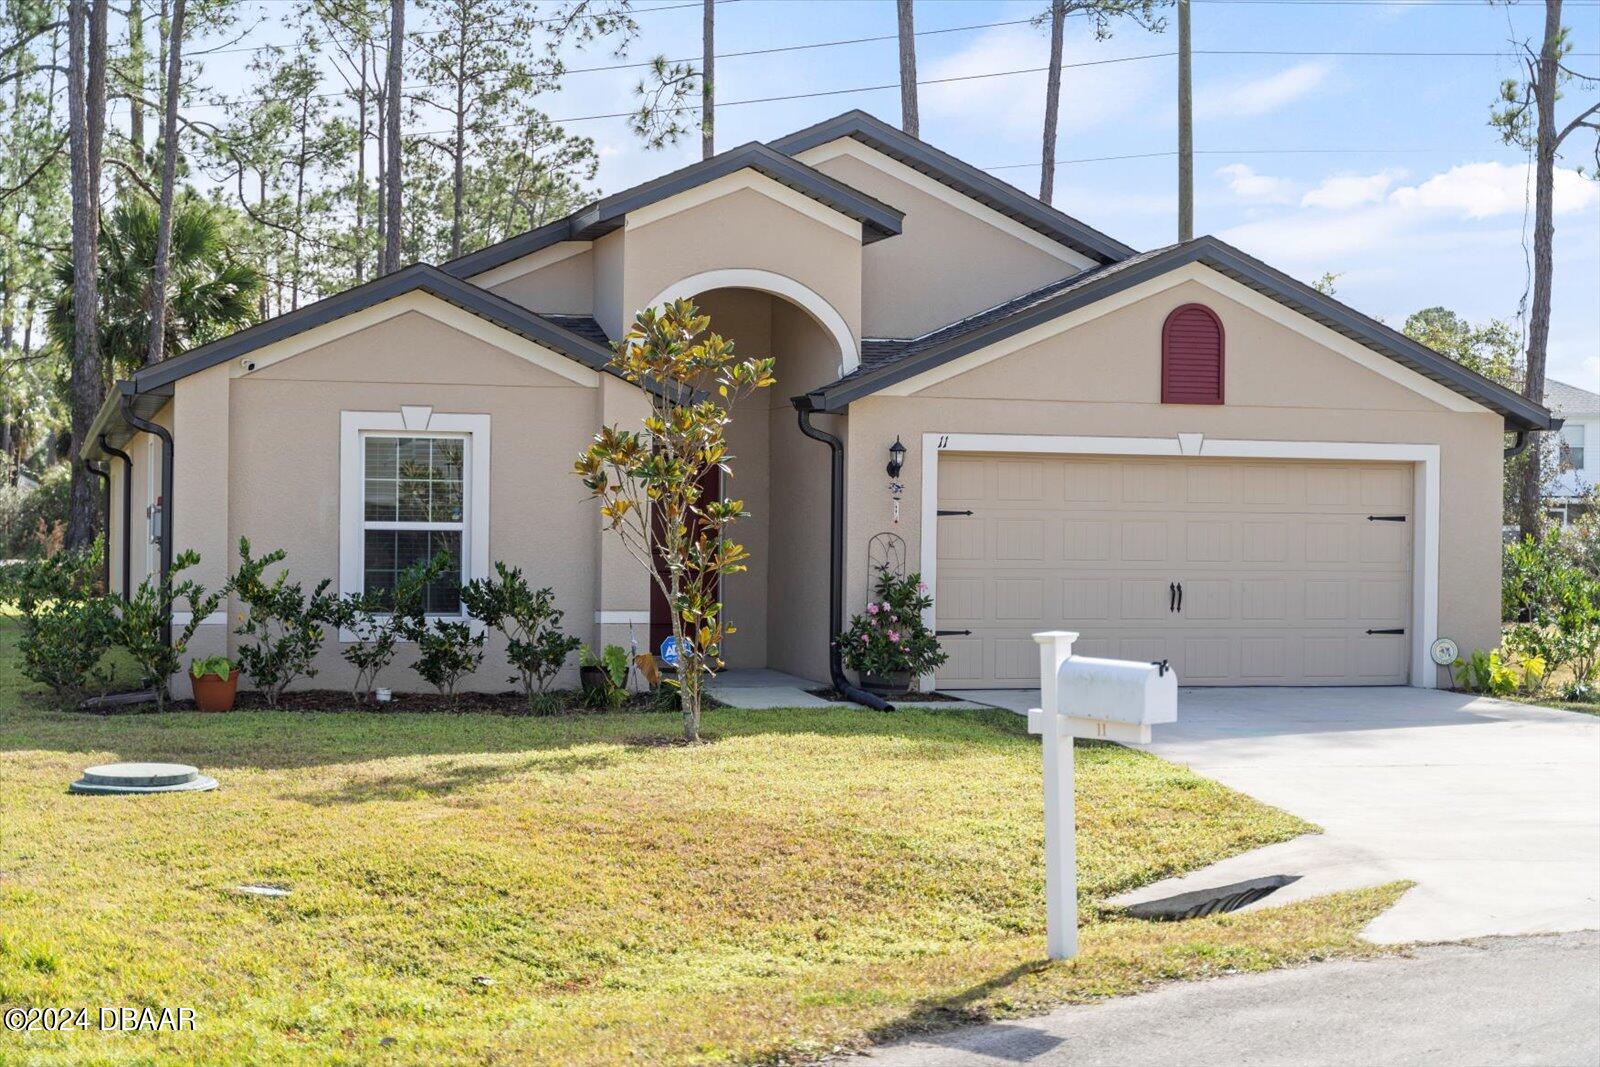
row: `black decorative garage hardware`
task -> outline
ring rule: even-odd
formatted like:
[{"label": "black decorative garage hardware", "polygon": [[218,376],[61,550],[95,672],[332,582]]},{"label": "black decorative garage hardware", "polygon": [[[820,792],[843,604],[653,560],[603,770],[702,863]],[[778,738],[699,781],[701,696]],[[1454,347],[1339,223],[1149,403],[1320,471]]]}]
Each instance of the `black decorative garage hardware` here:
[{"label": "black decorative garage hardware", "polygon": [[1366,521],[1373,522],[1388,522],[1403,523],[1407,521],[1406,515],[1369,515]]},{"label": "black decorative garage hardware", "polygon": [[1365,631],[1367,635],[1402,635],[1406,633],[1405,628],[1384,628],[1382,629],[1368,629]]},{"label": "black decorative garage hardware", "polygon": [[948,516],[971,516],[975,513],[971,510],[938,509],[936,513],[939,517]]},{"label": "black decorative garage hardware", "polygon": [[968,636],[972,634],[971,629],[961,629],[959,630],[935,630],[935,637],[950,636]]}]

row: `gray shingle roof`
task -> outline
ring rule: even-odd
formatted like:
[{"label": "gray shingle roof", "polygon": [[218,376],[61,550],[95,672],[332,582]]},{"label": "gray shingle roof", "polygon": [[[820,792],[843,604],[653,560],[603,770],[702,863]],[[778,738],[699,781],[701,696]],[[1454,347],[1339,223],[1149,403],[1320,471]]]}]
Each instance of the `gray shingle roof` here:
[{"label": "gray shingle roof", "polygon": [[1563,382],[1552,380],[1546,381],[1545,400],[1546,406],[1555,414],[1565,417],[1576,417],[1600,415],[1600,394]]}]

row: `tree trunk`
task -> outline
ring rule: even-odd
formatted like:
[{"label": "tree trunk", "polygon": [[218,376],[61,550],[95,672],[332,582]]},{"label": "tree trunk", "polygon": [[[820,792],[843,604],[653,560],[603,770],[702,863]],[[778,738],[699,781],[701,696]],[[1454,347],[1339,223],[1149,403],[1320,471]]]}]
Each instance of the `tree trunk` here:
[{"label": "tree trunk", "polygon": [[143,32],[142,0],[129,0],[127,17],[132,87],[130,95],[130,118],[129,139],[138,166],[142,167],[144,162],[145,129],[143,99],[145,87],[145,55]]},{"label": "tree trunk", "polygon": [[389,52],[387,59],[386,94],[387,129],[386,134],[386,207],[387,227],[385,237],[383,268],[385,275],[399,269],[401,255],[402,211],[401,93],[403,81],[404,17],[405,0],[390,0],[390,29]]},{"label": "tree trunk", "polygon": [[451,229],[451,259],[462,256],[462,216],[464,192],[464,173],[466,101],[465,96],[467,76],[465,59],[467,47],[465,17],[464,13],[459,28],[457,51],[457,68],[455,80],[454,140],[452,146],[452,206]]},{"label": "tree trunk", "polygon": [[897,0],[897,12],[902,118],[902,131],[913,137],[920,137],[919,124],[915,43],[913,17],[913,0]]},{"label": "tree trunk", "polygon": [[716,0],[703,0],[703,45],[701,86],[702,98],[702,158],[707,159],[715,154],[714,113],[715,96],[714,73],[714,9]]},{"label": "tree trunk", "polygon": [[169,284],[176,167],[179,152],[177,118],[186,10],[186,0],[175,0],[168,51],[167,92],[163,102],[162,163],[157,242],[151,282],[150,328],[146,365],[155,364],[165,359],[165,331]]},{"label": "tree trunk", "polygon": [[[1524,395],[1536,403],[1543,404],[1551,306],[1553,269],[1553,190],[1556,151],[1558,147],[1555,112],[1561,26],[1561,0],[1546,0],[1544,32],[1533,87],[1537,119],[1534,190],[1533,279],[1527,350]],[[1542,439],[1535,433],[1524,470],[1519,505],[1520,535],[1538,537],[1543,524],[1542,489]]]},{"label": "tree trunk", "polygon": [[1051,42],[1045,111],[1041,167],[1040,200],[1048,204],[1052,202],[1057,146],[1057,137],[1066,0],[1051,0]]},{"label": "tree trunk", "polygon": [[1178,33],[1178,237],[1181,242],[1193,238],[1193,134],[1190,0],[1177,0]]},{"label": "tree trunk", "polygon": [[368,88],[368,52],[366,43],[362,41],[360,47],[360,81],[357,98],[358,108],[358,139],[354,210],[354,280],[358,286],[364,281],[365,227],[366,167],[366,147],[368,124],[367,108]]},{"label": "tree trunk", "polygon": [[80,461],[85,438],[105,395],[98,330],[98,194],[104,115],[105,84],[104,65],[108,0],[96,0],[91,9],[88,0],[69,0],[69,67],[68,86],[74,319],[74,335],[69,387],[71,413],[70,488],[66,546],[82,548],[93,542],[98,530],[96,485]]}]

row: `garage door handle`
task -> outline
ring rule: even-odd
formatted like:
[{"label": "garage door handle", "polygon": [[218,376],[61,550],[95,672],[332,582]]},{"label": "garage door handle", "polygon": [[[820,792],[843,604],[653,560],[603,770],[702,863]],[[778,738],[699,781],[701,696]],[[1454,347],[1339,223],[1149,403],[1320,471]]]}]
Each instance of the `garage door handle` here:
[{"label": "garage door handle", "polygon": [[1176,584],[1169,581],[1169,614],[1176,610]]},{"label": "garage door handle", "polygon": [[1386,629],[1368,629],[1365,631],[1367,635],[1402,635],[1406,632],[1404,628],[1388,628]]},{"label": "garage door handle", "polygon": [[1377,522],[1391,522],[1402,523],[1406,522],[1406,515],[1369,515],[1366,521]]},{"label": "garage door handle", "polygon": [[1176,609],[1178,613],[1182,613],[1183,603],[1183,587],[1180,581],[1177,585],[1177,594]]},{"label": "garage door handle", "polygon": [[975,513],[971,510],[937,509],[936,515],[941,517],[946,516],[971,516]]},{"label": "garage door handle", "polygon": [[969,636],[973,632],[969,629],[963,629],[959,630],[934,630],[935,637],[950,636]]}]

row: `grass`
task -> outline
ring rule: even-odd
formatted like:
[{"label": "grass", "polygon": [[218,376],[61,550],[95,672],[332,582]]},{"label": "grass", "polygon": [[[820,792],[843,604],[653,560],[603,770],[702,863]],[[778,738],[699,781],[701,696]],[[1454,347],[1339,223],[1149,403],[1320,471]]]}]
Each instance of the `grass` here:
[{"label": "grass", "polygon": [[[1110,744],[1078,748],[1082,954],[1068,964],[1043,961],[1042,825],[1038,746],[1010,713],[831,711],[711,712],[706,746],[674,746],[675,715],[623,714],[541,719],[496,716],[253,712],[92,717],[46,709],[16,676],[12,633],[1,634],[0,701],[0,1004],[195,1008],[195,1033],[4,1035],[0,1063],[481,1063],[740,1062],[802,1059],[917,1030],[1136,991],[1154,983],[1378,952],[1356,933],[1400,892],[1391,886],[1251,913],[1165,925],[1121,919],[1098,906],[1107,895],[1308,830],[1303,822],[1155,758]],[[64,787],[89,763],[142,757],[194,762],[223,782],[215,793],[116,798],[69,796]],[[285,883],[292,896],[265,900],[234,892],[241,882]]]}]

